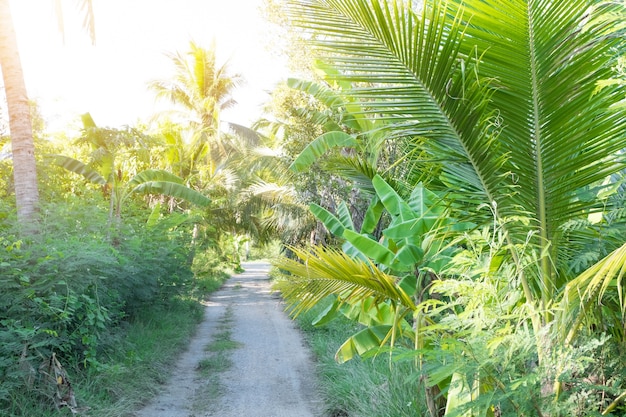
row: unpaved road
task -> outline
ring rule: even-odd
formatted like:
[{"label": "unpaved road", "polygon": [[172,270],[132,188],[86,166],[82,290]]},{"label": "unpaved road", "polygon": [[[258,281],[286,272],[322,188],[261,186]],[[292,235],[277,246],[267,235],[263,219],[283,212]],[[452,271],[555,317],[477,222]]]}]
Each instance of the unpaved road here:
[{"label": "unpaved road", "polygon": [[[180,357],[164,391],[135,415],[141,417],[311,417],[320,416],[321,405],[316,392],[314,368],[308,351],[297,328],[284,312],[284,306],[277,294],[271,294],[267,273],[270,267],[267,262],[247,262],[242,265],[246,272],[231,277],[222,288],[211,296],[206,308],[204,321],[199,327],[187,350]],[[219,374],[220,395],[216,398],[212,397],[203,398],[209,390],[207,379],[198,369],[202,360],[207,359],[207,348],[226,314],[228,317],[228,325],[232,330],[232,340],[238,342],[238,347],[229,354],[233,364],[229,369]]]}]

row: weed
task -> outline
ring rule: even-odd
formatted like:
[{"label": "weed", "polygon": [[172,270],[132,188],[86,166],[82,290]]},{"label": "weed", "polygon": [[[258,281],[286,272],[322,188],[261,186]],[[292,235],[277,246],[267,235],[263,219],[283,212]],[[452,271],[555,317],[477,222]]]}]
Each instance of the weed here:
[{"label": "weed", "polygon": [[205,347],[205,351],[209,352],[208,356],[200,361],[198,365],[198,371],[205,379],[199,386],[194,396],[193,409],[199,412],[210,411],[217,402],[222,393],[222,385],[220,379],[220,375],[228,370],[233,364],[230,355],[231,351],[240,347],[241,343],[232,340],[232,334],[231,325],[234,319],[233,307],[229,305],[219,322],[216,328],[217,332],[213,336],[212,341]]},{"label": "weed", "polygon": [[223,332],[215,336],[223,334],[227,334],[228,336],[221,339],[217,339],[205,347],[205,350],[211,352],[222,352],[236,349],[242,346],[242,344],[236,341],[230,340],[230,333]]},{"label": "weed", "polygon": [[218,354],[212,355],[200,361],[198,365],[198,371],[199,369],[204,376],[209,375],[212,373],[224,372],[232,366],[232,362],[228,356],[222,353]]},{"label": "weed", "polygon": [[423,402],[415,376],[417,372],[409,362],[391,363],[388,355],[383,354],[369,359],[357,358],[339,365],[334,359],[335,352],[347,338],[358,330],[356,323],[340,317],[321,327],[314,327],[310,323],[326,306],[321,303],[312,310],[299,316],[297,320],[305,334],[307,342],[316,358],[321,391],[324,398],[325,408],[325,415],[336,417],[349,415],[379,417],[412,417],[418,415],[427,415],[427,411],[421,408]]}]

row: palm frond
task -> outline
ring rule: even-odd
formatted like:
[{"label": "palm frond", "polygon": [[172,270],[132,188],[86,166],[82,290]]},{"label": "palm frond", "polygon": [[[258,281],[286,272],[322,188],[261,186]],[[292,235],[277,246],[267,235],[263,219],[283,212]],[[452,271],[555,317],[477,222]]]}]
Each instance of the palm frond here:
[{"label": "palm frond", "polygon": [[290,274],[276,283],[273,288],[280,291],[295,316],[311,308],[321,300],[332,294],[340,295],[348,304],[353,304],[371,297],[377,304],[389,300],[412,310],[416,308],[412,300],[396,283],[396,278],[383,272],[370,262],[354,259],[342,252],[336,250],[319,247],[307,249],[289,248],[300,260],[289,259],[284,257],[274,262],[275,266]]},{"label": "palm frond", "polygon": [[[464,37],[461,10],[451,19],[448,9],[438,1],[420,17],[404,7],[401,1],[380,2],[375,0],[359,2],[347,0],[309,0],[296,2],[291,5],[294,22],[318,35],[314,41],[320,55],[339,71],[334,76],[338,82],[351,81],[355,87],[348,93],[363,102],[363,112],[376,116],[383,121],[391,138],[427,137],[433,152],[443,153],[448,161],[442,168],[450,177],[462,182],[466,191],[478,195],[482,202],[497,200],[503,189],[512,185],[503,175],[502,166],[505,160],[495,141],[499,129],[492,119],[493,113],[488,107],[491,91],[487,80],[478,78],[474,70],[476,58],[461,55],[460,50]],[[470,169],[459,170],[460,164],[468,164]]]},{"label": "palm frond", "polygon": [[476,49],[482,52],[479,74],[494,80],[495,89],[490,106],[497,110],[504,126],[499,140],[510,157],[506,166],[517,178],[516,196],[510,201],[533,213],[546,240],[556,239],[560,225],[595,205],[596,201],[584,201],[575,197],[580,188],[594,183],[623,168],[625,160],[617,153],[626,147],[626,138],[623,134],[626,122],[623,112],[610,110],[611,106],[624,98],[624,89],[613,87],[596,91],[596,82],[611,77],[616,60],[626,45],[623,38],[609,31],[619,23],[609,17],[607,7],[597,7],[604,2],[581,0],[553,2],[530,2],[519,0],[506,2],[488,1],[451,2],[457,7],[466,8],[467,28],[463,51],[467,54]]},{"label": "palm frond", "polygon": [[[626,243],[569,282],[565,288],[559,306],[557,318],[558,328],[561,332],[562,339],[567,344],[572,342],[580,330],[581,325],[592,315],[591,310],[600,309],[604,303],[609,303],[618,307],[617,311],[621,311],[621,316],[622,328],[616,330],[620,333],[624,332],[623,324],[626,317],[626,286],[624,280],[626,273]],[[609,322],[600,315],[598,323]],[[607,310],[615,315],[614,308]],[[613,296],[615,299],[606,299]]]}]

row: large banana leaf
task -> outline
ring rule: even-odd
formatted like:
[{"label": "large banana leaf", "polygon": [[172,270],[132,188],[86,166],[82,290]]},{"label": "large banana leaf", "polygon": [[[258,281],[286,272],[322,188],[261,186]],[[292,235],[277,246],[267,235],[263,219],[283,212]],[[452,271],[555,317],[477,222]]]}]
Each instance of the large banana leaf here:
[{"label": "large banana leaf", "polygon": [[312,203],[309,207],[312,214],[319,220],[323,223],[329,232],[338,237],[343,236],[344,229],[349,226],[345,224],[328,210],[316,204]]},{"label": "large banana leaf", "polygon": [[211,200],[202,194],[184,185],[183,180],[179,177],[166,171],[156,170],[147,170],[139,173],[129,181],[127,185],[128,189],[126,195],[139,192],[144,193],[160,194],[182,199],[190,203],[203,207],[209,205]]},{"label": "large banana leaf", "polygon": [[380,349],[384,342],[389,336],[389,334],[392,329],[392,325],[379,325],[377,326],[367,327],[349,338],[342,344],[336,353],[335,360],[339,363],[344,363],[352,359],[358,355],[362,355]]},{"label": "large banana leaf", "polygon": [[138,173],[130,180],[127,185],[131,188],[144,183],[151,181],[164,181],[184,185],[184,180],[176,175],[164,170],[152,170],[148,169],[150,170],[145,170]]},{"label": "large banana leaf", "polygon": [[328,132],[319,137],[312,142],[303,150],[292,164],[291,169],[298,172],[304,171],[306,169],[311,165],[322,155],[331,149],[339,147],[354,147],[358,146],[357,140],[352,136],[340,131],[334,131],[332,132]]},{"label": "large banana leaf", "polygon": [[102,185],[106,184],[107,181],[95,170],[91,168],[85,164],[73,158],[61,155],[54,155],[50,157],[54,164],[59,166],[84,177],[90,182]]}]

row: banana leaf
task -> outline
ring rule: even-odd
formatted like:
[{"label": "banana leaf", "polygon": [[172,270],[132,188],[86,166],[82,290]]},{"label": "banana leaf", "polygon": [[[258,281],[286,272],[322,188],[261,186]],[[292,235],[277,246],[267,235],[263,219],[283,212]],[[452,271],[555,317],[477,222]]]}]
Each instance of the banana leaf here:
[{"label": "banana leaf", "polygon": [[332,132],[328,132],[318,137],[305,148],[291,165],[290,169],[296,172],[301,172],[305,170],[319,159],[319,157],[331,149],[339,147],[354,147],[358,146],[357,140],[352,136],[344,132],[338,131],[334,131]]}]

